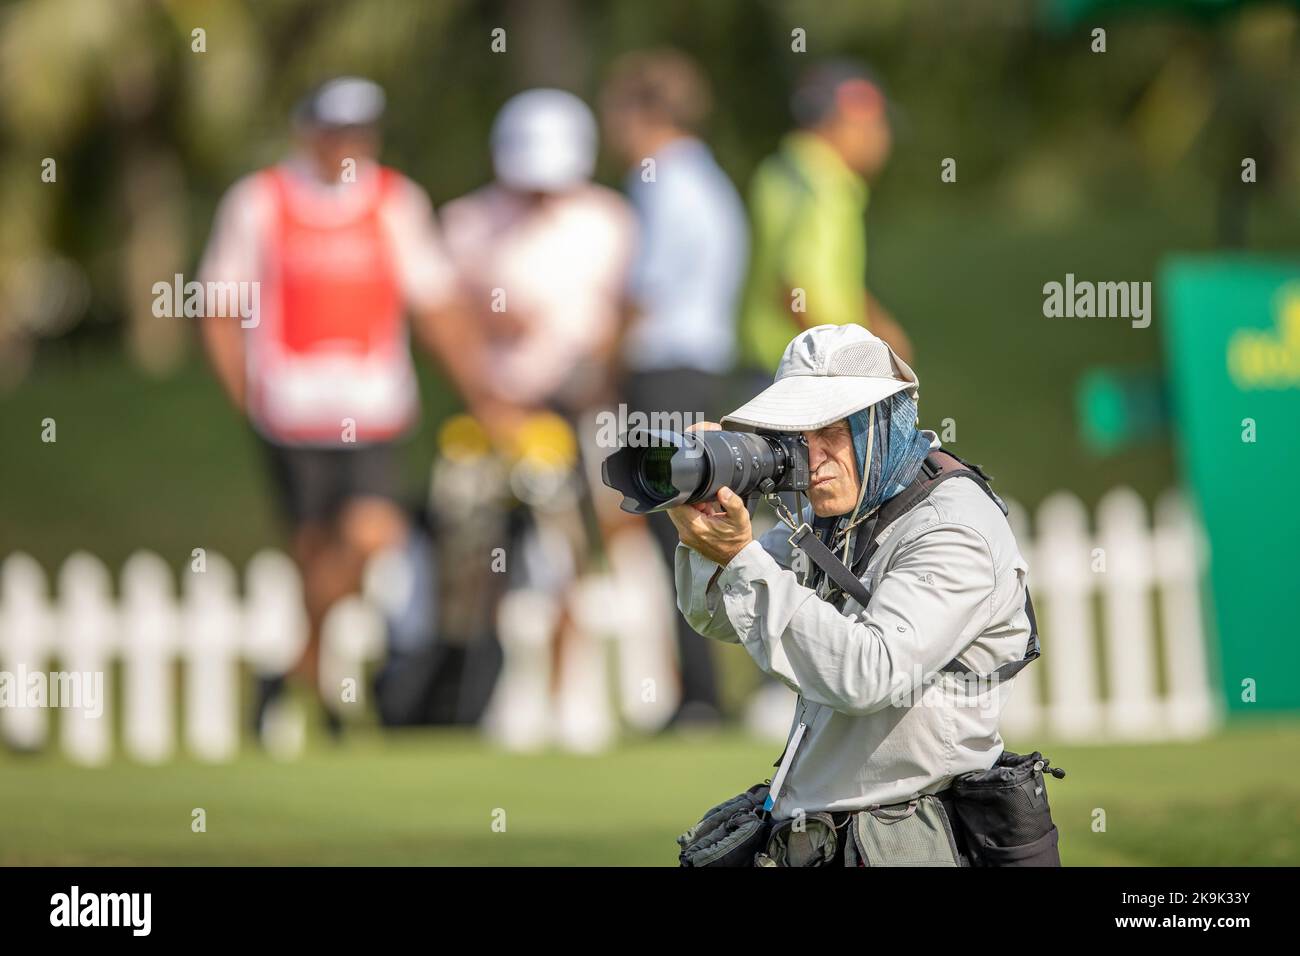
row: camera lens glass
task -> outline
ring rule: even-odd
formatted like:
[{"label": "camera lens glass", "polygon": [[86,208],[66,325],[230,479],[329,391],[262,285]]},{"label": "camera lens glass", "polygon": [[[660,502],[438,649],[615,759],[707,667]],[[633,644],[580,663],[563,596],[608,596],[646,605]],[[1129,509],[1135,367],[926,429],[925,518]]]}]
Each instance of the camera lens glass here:
[{"label": "camera lens glass", "polygon": [[677,449],[671,447],[651,447],[646,450],[640,460],[640,477],[643,488],[651,494],[665,500],[674,497],[678,492],[672,481],[672,459]]},{"label": "camera lens glass", "polygon": [[808,461],[806,447],[793,435],[737,432],[718,430],[689,435],[641,428],[630,430],[621,442],[621,448],[602,462],[602,482],[623,494],[622,510],[636,514],[647,514],[674,506],[711,500],[724,485],[742,497],[788,490],[801,490],[808,487]]}]

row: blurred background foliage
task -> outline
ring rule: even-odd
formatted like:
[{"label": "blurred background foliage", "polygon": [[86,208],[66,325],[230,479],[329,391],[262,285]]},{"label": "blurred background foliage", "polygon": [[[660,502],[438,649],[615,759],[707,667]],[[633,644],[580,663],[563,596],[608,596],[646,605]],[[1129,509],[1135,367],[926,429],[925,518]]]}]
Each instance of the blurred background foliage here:
[{"label": "blurred background foliage", "polygon": [[[27,549],[51,568],[72,550],[88,547],[113,564],[138,547],[155,548],[178,564],[199,544],[240,559],[277,538],[255,447],[204,368],[188,322],[151,316],[152,283],[194,270],[218,197],[238,176],[278,159],[289,146],[288,111],[303,91],[329,74],[371,75],[389,92],[385,159],[418,180],[440,205],[488,180],[487,132],[496,109],[514,91],[538,84],[568,87],[592,101],[610,59],[630,49],[671,44],[698,57],[713,81],[716,107],[706,132],[723,166],[741,187],[788,126],[787,97],[794,76],[813,58],[848,54],[873,62],[904,114],[893,162],[874,190],[869,217],[869,281],[917,343],[923,425],[954,420],[957,451],[987,465],[1004,492],[1030,506],[1063,486],[1092,501],[1119,483],[1152,496],[1176,481],[1168,443],[1154,443],[1102,460],[1078,441],[1074,383],[1090,366],[1155,367],[1159,362],[1159,299],[1153,327],[1138,331],[1122,320],[1048,320],[1042,316],[1042,285],[1070,273],[1095,280],[1151,280],[1168,252],[1222,248],[1294,252],[1300,206],[1300,33],[1294,4],[1034,2],[1030,0],[879,0],[870,4],[735,0],[598,3],[587,0],[502,0],[482,3],[393,0],[18,0],[0,9],[0,441],[0,553]],[[427,427],[454,406],[433,369],[424,370]],[[431,426],[411,443],[410,478],[419,488],[433,453]],[[957,159],[957,183],[940,182],[940,162]],[[1242,158],[1257,160],[1257,183],[1241,183]],[[491,53],[491,30],[506,29],[507,52]],[[39,441],[45,418],[57,422],[57,443]],[[807,53],[791,52],[791,31],[805,30]],[[599,177],[616,185],[622,173],[605,159]],[[41,181],[46,158],[56,160],[56,182]],[[1095,28],[1106,30],[1106,52],[1093,52]]]}]

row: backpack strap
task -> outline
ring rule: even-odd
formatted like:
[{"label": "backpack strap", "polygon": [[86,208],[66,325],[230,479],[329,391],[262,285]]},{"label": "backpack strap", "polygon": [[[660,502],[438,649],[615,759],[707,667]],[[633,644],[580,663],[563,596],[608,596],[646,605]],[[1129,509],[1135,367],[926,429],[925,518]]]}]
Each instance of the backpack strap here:
[{"label": "backpack strap", "polygon": [[[917,476],[907,488],[884,503],[872,523],[860,533],[851,570],[836,556],[807,523],[803,523],[789,538],[791,545],[802,549],[819,569],[844,593],[852,597],[865,609],[870,599],[870,594],[860,577],[879,547],[881,534],[899,519],[919,505],[943,482],[952,478],[963,477],[974,481],[1006,516],[1009,508],[989,486],[990,477],[978,466],[965,461],[949,451],[936,448],[927,455]],[[998,681],[1009,679],[1042,654],[1035,612],[1030,594],[1026,587],[1025,609],[1030,628],[1025,654],[1021,659],[1004,664],[982,679]],[[965,673],[967,669],[955,658],[939,670],[946,672]]]},{"label": "backpack strap", "polygon": [[879,546],[876,528],[886,529],[926,499],[936,486],[947,478],[965,474],[964,463],[949,454],[952,464],[939,457],[943,452],[932,451],[926,457],[918,474],[906,488],[885,502],[858,533],[851,572],[821,539],[835,521],[818,519],[813,524],[824,533],[820,536],[805,523],[789,539],[791,544],[802,549],[823,573],[843,591],[865,607],[870,596],[859,578]]},{"label": "backpack strap", "polygon": [[[1030,632],[1025,653],[1021,659],[1003,664],[990,675],[986,675],[982,679],[997,682],[1007,680],[1014,676],[1027,665],[1041,656],[1041,648],[1036,617],[1029,591],[1026,586],[1025,610],[1030,626]],[[954,673],[967,673],[966,669],[955,658],[939,670]]]},{"label": "backpack strap", "polygon": [[991,489],[988,476],[976,465],[971,465],[952,453],[938,448],[927,455],[917,476],[907,488],[884,503],[879,510],[869,533],[865,535],[864,547],[860,553],[855,552],[854,569],[863,571],[879,547],[880,539],[876,529],[882,533],[904,515],[922,503],[941,483],[952,478],[963,477],[976,482],[1006,516],[1008,512],[1007,506]]}]

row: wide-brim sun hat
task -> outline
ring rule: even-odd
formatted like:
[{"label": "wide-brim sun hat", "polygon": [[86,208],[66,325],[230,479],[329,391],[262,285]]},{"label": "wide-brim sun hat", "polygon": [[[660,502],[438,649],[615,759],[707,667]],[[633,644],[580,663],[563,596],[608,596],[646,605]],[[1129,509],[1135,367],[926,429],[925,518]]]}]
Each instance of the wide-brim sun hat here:
[{"label": "wide-brim sun hat", "polygon": [[919,381],[912,369],[895,354],[888,344],[858,324],[816,326],[797,335],[786,348],[771,386],[721,420],[722,428],[743,431],[766,430],[788,432],[810,431],[825,427],[901,391],[909,390],[914,401],[919,395]]},{"label": "wide-brim sun hat", "polygon": [[497,180],[508,187],[523,191],[557,192],[571,188],[589,180],[594,171],[598,144],[597,126],[593,113],[580,98],[563,90],[542,88],[525,91],[511,98],[501,109],[494,122],[491,135],[492,160]]}]

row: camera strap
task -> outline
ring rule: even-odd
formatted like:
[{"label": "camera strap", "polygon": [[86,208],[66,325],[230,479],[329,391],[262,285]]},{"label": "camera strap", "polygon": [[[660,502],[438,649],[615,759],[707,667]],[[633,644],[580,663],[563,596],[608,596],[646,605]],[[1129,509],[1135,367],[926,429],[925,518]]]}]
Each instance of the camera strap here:
[{"label": "camera strap", "polygon": [[[796,528],[794,517],[782,505],[778,510],[784,512],[781,516],[795,530],[788,539],[791,545],[800,549],[838,588],[865,608],[870,600],[870,593],[856,572],[862,572],[878,549],[883,538],[896,521],[927,498],[940,483],[951,478],[962,477],[974,480],[1006,516],[1008,512],[1006,505],[991,489],[988,476],[976,465],[968,463],[946,450],[935,450],[928,455],[919,474],[908,487],[882,505],[872,525],[865,548],[859,556],[855,547],[854,570],[850,570],[821,539],[808,522],[800,522]],[[997,681],[1009,679],[1042,654],[1035,613],[1029,592],[1026,587],[1025,610],[1030,628],[1025,654],[1021,659],[1004,664],[982,679]],[[947,672],[964,673],[967,669],[955,658],[939,670]]]},{"label": "camera strap", "polygon": [[840,589],[854,598],[865,608],[870,600],[870,595],[865,586],[850,570],[819,538],[808,523],[804,521],[789,538],[789,544],[802,550]]}]

